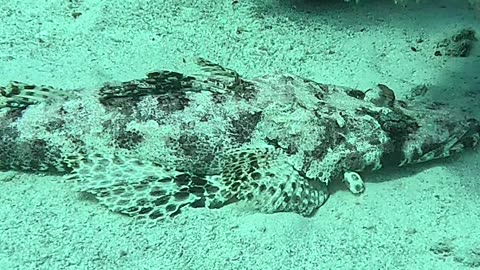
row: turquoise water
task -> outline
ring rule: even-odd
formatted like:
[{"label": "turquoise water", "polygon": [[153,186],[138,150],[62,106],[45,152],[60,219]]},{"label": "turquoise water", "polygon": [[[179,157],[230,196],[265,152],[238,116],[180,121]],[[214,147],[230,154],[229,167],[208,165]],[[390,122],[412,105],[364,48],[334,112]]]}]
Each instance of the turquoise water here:
[{"label": "turquoise water", "polygon": [[[478,125],[468,126],[448,119],[479,118],[480,50],[474,36],[480,29],[479,12],[466,1],[410,1],[404,6],[386,0],[336,1],[274,1],[270,0],[208,1],[108,1],[92,0],[58,1],[6,1],[0,7],[0,86],[0,171],[0,269],[474,269],[480,267],[479,201],[480,195],[478,149],[469,149],[451,157],[405,167],[392,166],[373,172],[345,159],[359,156],[363,162],[373,155],[384,165],[396,165],[408,155],[378,147],[368,148],[370,141],[412,136],[429,147],[418,148],[426,153],[440,144],[438,155],[455,152],[462,145],[468,148],[477,137]],[[243,182],[244,197],[221,191],[234,189],[235,184],[224,180],[226,174],[233,183],[248,169],[250,179],[265,180],[280,194],[294,198],[280,181],[298,179],[310,193],[299,193],[304,201],[275,208],[252,182]],[[316,170],[305,168],[328,155],[347,153],[329,179],[322,162]],[[237,148],[255,155],[259,169],[245,160]],[[379,112],[350,117],[356,110],[366,106]],[[428,111],[414,121],[404,115],[422,108]],[[353,182],[349,186],[342,183],[344,170]],[[398,116],[404,126],[388,129]],[[358,132],[375,118],[379,125]],[[419,139],[417,131],[431,128],[431,132]],[[282,152],[270,160],[269,148]],[[393,112],[394,117],[385,119],[380,112]],[[347,149],[333,147],[347,141]],[[411,163],[422,159],[416,151]],[[138,200],[158,196],[145,204]],[[401,139],[402,145],[416,146]],[[177,73],[150,73],[167,70]],[[328,88],[323,97],[316,95]]]}]

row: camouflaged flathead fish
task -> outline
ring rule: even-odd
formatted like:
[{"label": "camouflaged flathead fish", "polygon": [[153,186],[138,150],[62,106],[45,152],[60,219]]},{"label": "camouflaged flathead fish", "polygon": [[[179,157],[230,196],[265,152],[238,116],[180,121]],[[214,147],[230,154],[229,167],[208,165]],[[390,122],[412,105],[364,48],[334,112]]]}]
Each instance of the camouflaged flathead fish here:
[{"label": "camouflaged flathead fish", "polygon": [[62,174],[74,182],[78,190],[92,195],[111,210],[152,222],[175,216],[185,207],[219,208],[234,202],[241,202],[254,209],[268,213],[286,211],[309,216],[327,200],[329,183],[342,180],[353,193],[362,193],[365,187],[360,172],[388,166],[402,166],[446,157],[476,145],[479,139],[480,126],[478,120],[465,118],[440,106],[412,105],[396,100],[393,91],[383,84],[366,91],[318,83],[301,77],[285,75],[265,76],[249,80],[242,78],[235,72],[200,58],[199,63],[206,71],[204,75],[191,76],[169,71],[151,72],[143,79],[105,85],[99,89],[67,90],[14,82],[0,89],[0,170],[7,170]]}]

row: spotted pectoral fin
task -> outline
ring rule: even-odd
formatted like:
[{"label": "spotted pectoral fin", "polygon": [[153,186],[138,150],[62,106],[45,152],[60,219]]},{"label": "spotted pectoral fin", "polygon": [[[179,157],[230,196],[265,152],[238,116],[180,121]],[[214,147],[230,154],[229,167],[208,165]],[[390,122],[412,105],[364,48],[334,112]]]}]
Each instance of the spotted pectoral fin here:
[{"label": "spotted pectoral fin", "polygon": [[288,161],[285,155],[271,148],[253,148],[251,149],[241,149],[233,151],[227,154],[225,158],[225,163],[222,175],[223,184],[226,188],[223,194],[225,197],[236,198],[241,201],[245,201],[256,209],[266,213],[279,212],[295,212],[305,216],[309,216],[325,202],[328,197],[328,192],[324,183],[307,178],[295,169]]},{"label": "spotted pectoral fin", "polygon": [[153,163],[141,161],[134,158],[122,157],[118,155],[103,155],[95,154],[81,159],[70,178],[77,182],[79,191],[91,194],[110,210],[138,218],[149,222],[161,220],[178,215],[185,206],[216,208],[223,206],[223,202],[219,196],[220,187],[216,185],[218,176],[198,176],[169,169]]},{"label": "spotted pectoral fin", "polygon": [[56,89],[48,86],[40,86],[28,84],[23,83],[15,81],[4,87],[0,87],[0,109],[5,108],[18,109],[22,109],[27,107],[31,105],[55,100],[60,100],[68,98],[72,94],[68,92],[60,89]]}]

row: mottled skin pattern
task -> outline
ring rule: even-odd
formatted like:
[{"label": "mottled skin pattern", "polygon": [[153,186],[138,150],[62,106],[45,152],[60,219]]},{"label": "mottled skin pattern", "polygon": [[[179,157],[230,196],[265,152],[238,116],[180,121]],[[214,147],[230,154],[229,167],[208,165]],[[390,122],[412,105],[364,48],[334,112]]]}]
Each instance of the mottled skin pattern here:
[{"label": "mottled skin pattern", "polygon": [[352,193],[363,193],[364,185],[360,173],[367,170],[376,170],[386,166],[401,166],[446,157],[476,145],[480,129],[478,120],[467,119],[443,108],[421,105],[412,106],[396,100],[393,91],[384,85],[365,91],[314,82],[300,77],[285,75],[265,76],[249,80],[242,78],[235,72],[200,58],[199,64],[207,73],[195,77],[168,71],[150,72],[146,78],[117,84],[108,84],[97,90],[80,90],[70,91],[15,82],[0,90],[0,169],[61,174],[73,181],[80,192],[90,193],[111,210],[152,222],[179,214],[184,206],[218,208],[233,202],[241,201],[247,206],[266,213],[288,211],[310,216],[328,199],[328,185],[333,181],[344,181]]}]

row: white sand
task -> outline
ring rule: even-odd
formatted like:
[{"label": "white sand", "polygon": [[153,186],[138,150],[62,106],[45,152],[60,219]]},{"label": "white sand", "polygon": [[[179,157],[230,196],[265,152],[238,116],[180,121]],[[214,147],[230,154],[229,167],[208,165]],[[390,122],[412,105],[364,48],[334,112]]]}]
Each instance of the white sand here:
[{"label": "white sand", "polygon": [[[0,7],[0,85],[15,80],[67,88],[97,87],[107,81],[139,78],[152,69],[167,69],[185,72],[194,71],[193,58],[200,56],[232,68],[247,77],[276,72],[289,72],[322,82],[366,89],[378,83],[388,84],[401,99],[416,84],[431,83],[429,98],[474,108],[480,106],[480,43],[469,58],[433,57],[435,43],[465,27],[472,27],[480,33],[480,21],[463,1],[437,2],[401,8],[385,0],[362,0],[359,5],[336,1],[241,0],[233,7],[229,0],[3,0]],[[356,197],[340,186],[312,219],[286,213],[269,215],[247,212],[234,205],[220,210],[190,210],[171,221],[149,229],[132,223],[132,219],[109,212],[99,205],[81,197],[57,177],[7,173],[1,175],[6,181],[0,183],[0,269],[328,269],[465,269],[480,268],[480,154],[478,150],[450,160],[366,175],[367,191]],[[72,12],[83,13],[76,20],[71,17]],[[411,51],[410,46],[418,47],[418,52]]]}]

